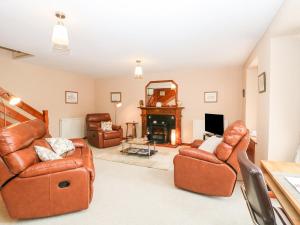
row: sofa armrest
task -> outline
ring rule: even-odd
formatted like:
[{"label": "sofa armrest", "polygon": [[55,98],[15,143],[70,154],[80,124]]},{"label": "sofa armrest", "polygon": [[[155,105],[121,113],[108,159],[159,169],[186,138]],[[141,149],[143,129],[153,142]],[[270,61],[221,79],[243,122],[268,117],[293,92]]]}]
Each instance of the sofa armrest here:
[{"label": "sofa armrest", "polygon": [[191,148],[197,148],[205,141],[198,139],[197,139],[193,141],[191,145]]},{"label": "sofa armrest", "polygon": [[120,130],[121,128],[121,126],[117,125],[112,125],[112,130]]},{"label": "sofa armrest", "polygon": [[65,158],[67,159],[62,159],[37,163],[31,166],[24,171],[20,174],[19,173],[19,177],[25,178],[32,177],[49,174],[65,171],[83,167],[83,163],[81,159],[69,159]]},{"label": "sofa armrest", "polygon": [[85,147],[86,145],[85,141],[83,139],[77,138],[73,138],[68,140],[71,140],[75,147]]},{"label": "sofa armrest", "polygon": [[222,164],[223,162],[216,157],[213,153],[206,152],[206,151],[194,148],[183,148],[179,150],[179,154],[185,156],[201,160],[206,161],[217,164]]}]

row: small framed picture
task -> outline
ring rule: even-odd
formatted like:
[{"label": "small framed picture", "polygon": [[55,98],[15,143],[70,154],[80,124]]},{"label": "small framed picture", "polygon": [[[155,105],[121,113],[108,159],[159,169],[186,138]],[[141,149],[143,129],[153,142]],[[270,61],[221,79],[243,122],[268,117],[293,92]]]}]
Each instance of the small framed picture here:
[{"label": "small framed picture", "polygon": [[65,91],[65,103],[68,104],[78,104],[78,92],[72,91]]},{"label": "small framed picture", "polygon": [[154,89],[152,88],[147,88],[147,96],[152,96],[154,92]]},{"label": "small framed picture", "polygon": [[217,98],[218,96],[217,91],[213,91],[211,92],[204,92],[204,102],[207,103],[215,103],[217,102]]},{"label": "small framed picture", "polygon": [[261,74],[258,76],[258,89],[259,93],[267,92],[266,91],[266,76],[265,72]]},{"label": "small framed picture", "polygon": [[121,102],[122,101],[121,98],[121,92],[111,92],[111,102]]}]

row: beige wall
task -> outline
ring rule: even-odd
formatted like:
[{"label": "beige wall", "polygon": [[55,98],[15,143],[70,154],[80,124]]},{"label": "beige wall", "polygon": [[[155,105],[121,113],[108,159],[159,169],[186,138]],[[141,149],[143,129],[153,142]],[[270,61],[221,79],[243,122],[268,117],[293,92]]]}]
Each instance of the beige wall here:
[{"label": "beige wall", "polygon": [[257,126],[257,110],[258,94],[258,90],[257,79],[258,71],[257,67],[252,67],[247,70],[246,79],[246,91],[247,89],[246,97],[246,101],[245,120],[247,128],[251,131],[255,130],[256,132]]},{"label": "beige wall", "polygon": [[[299,33],[300,15],[299,13],[300,9],[300,0],[286,0],[270,26],[249,57],[245,64],[244,69],[244,76],[246,76],[247,72],[253,61],[257,61],[258,69],[258,74],[265,72],[266,74],[266,83],[267,91],[264,93],[258,95],[257,110],[258,110],[257,117],[257,139],[258,143],[256,151],[256,160],[257,162],[263,159],[273,158],[273,154],[271,150],[272,143],[270,143],[271,135],[272,135],[270,131],[272,128],[271,124],[277,121],[270,121],[271,110],[270,105],[270,101],[272,93],[275,93],[270,88],[270,82],[273,82],[276,77],[272,77],[271,70],[271,56],[272,52],[271,47],[271,42],[272,38],[280,36],[290,35],[294,34]],[[287,154],[283,153],[285,157],[290,158],[288,152]],[[284,74],[279,75],[284,77]],[[284,149],[279,151],[285,151]]]},{"label": "beige wall", "polygon": [[[266,73],[266,83],[267,83],[266,87],[267,91],[264,93],[260,93],[257,98],[257,107],[256,105],[257,111],[256,123],[257,137],[257,141],[258,143],[256,149],[256,161],[258,162],[262,159],[267,159],[268,157],[269,130],[269,85],[268,85],[270,78],[270,44],[269,33],[266,33],[253,52],[250,56],[245,65],[244,70],[244,75],[247,76],[247,72],[250,67],[252,67],[253,62],[257,60],[257,73],[260,74],[264,72]],[[247,94],[246,96],[247,99]],[[246,92],[247,93],[247,89]]]},{"label": "beige wall", "polygon": [[271,88],[270,97],[270,130],[269,139],[270,143],[269,148],[269,160],[276,160],[291,161],[295,158],[297,146],[300,144],[300,91],[299,87],[300,81],[300,36],[287,36],[285,37],[272,38],[271,43],[271,73],[270,90]]},{"label": "beige wall", "polygon": [[[132,75],[125,77],[118,77],[98,79],[96,86],[96,108],[98,112],[109,112],[114,118],[114,106],[110,101],[110,92],[117,91],[122,92],[122,107],[118,109],[118,123],[124,126],[125,122],[134,120],[139,122],[138,133],[140,136],[141,128],[140,111],[137,107],[140,99],[144,99],[144,89],[146,84],[151,80],[166,80],[171,79],[178,83],[179,89],[179,99],[184,107],[182,121],[182,128],[183,142],[192,142],[192,123],[193,119],[204,119],[204,112],[224,114],[229,123],[235,120],[242,118],[242,68],[228,68],[226,69],[211,69],[192,71],[185,71],[168,73],[152,74],[146,74],[144,80],[135,80]],[[204,91],[218,91],[218,103],[204,103]]]},{"label": "beige wall", "polygon": [[[44,109],[49,110],[50,126],[50,131],[53,136],[59,136],[59,118],[72,117],[83,116],[87,113],[95,111],[95,80],[90,77],[43,67],[24,62],[22,60],[18,59],[13,60],[9,52],[1,50],[0,53],[0,86],[20,97],[24,101],[40,111]],[[79,104],[65,104],[65,90],[78,91],[79,93]]]}]

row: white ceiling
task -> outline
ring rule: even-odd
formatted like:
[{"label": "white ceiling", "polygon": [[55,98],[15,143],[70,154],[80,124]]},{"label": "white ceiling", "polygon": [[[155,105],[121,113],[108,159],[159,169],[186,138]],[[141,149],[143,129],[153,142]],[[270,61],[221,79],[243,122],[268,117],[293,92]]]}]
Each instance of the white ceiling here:
[{"label": "white ceiling", "polygon": [[[205,67],[238,66],[242,65],[271,22],[284,0],[145,0],[45,0],[41,1],[33,0],[0,0],[0,45],[30,53],[36,56],[25,60],[70,71],[99,76],[132,75],[136,59],[142,59],[145,76],[151,73],[178,70],[191,69]],[[71,51],[69,55],[60,55],[52,51],[51,39],[52,29],[56,21],[54,14],[57,10],[65,12],[67,17],[65,23],[69,31],[70,47]]]}]

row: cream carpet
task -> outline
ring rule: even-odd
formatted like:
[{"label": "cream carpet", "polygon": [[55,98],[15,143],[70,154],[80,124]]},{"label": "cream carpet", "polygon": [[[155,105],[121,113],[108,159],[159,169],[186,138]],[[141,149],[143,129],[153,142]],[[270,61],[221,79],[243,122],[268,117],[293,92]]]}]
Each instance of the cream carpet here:
[{"label": "cream carpet", "polygon": [[252,225],[248,211],[238,184],[231,198],[226,198],[208,197],[178,189],[173,184],[173,172],[112,162],[98,159],[95,159],[96,175],[96,179],[94,184],[95,190],[94,197],[89,209],[84,211],[54,217],[23,221],[19,221],[11,220],[7,214],[5,207],[0,199],[0,224],[3,225],[76,225],[222,225]]},{"label": "cream carpet", "polygon": [[[173,157],[177,154],[180,147],[176,148],[156,147],[157,153],[149,157],[145,156],[129,155],[121,153],[122,147],[121,145],[118,146],[101,149],[90,146],[93,151],[94,157],[95,158],[110,161],[145,167],[158,169],[165,170],[173,170]],[[145,146],[140,146],[143,148],[148,148]],[[153,149],[153,147],[150,148]]]}]

